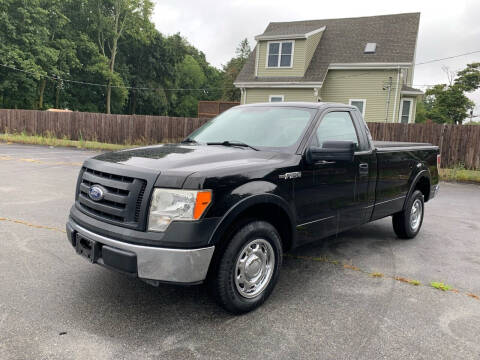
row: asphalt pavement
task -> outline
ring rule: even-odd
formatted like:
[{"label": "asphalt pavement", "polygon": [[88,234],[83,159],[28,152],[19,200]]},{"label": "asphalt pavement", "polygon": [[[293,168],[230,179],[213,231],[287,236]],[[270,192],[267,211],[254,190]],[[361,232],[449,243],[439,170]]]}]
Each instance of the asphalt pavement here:
[{"label": "asphalt pavement", "polygon": [[[211,300],[203,286],[185,287],[163,285],[157,288],[89,263],[75,254],[63,231],[69,209],[73,202],[77,174],[83,160],[98,153],[90,151],[9,144],[0,145],[0,359],[301,359],[480,359],[480,189],[479,185],[442,183],[438,197],[427,204],[423,228],[415,239],[407,241],[396,239],[389,217],[298,249],[286,256],[278,284],[270,299],[258,310],[242,316],[233,316],[226,313]],[[430,282],[442,282],[453,289],[444,291],[433,288]]]}]

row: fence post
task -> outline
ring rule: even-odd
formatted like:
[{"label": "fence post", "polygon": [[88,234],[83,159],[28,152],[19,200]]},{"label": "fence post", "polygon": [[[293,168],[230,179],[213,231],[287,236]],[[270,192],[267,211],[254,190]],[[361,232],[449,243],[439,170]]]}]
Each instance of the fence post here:
[{"label": "fence post", "polygon": [[[446,128],[446,124],[445,122],[442,126],[440,138],[439,147],[439,154],[442,155],[443,150],[443,146],[444,136]],[[440,162],[440,166],[441,168],[442,157],[441,155]]]}]

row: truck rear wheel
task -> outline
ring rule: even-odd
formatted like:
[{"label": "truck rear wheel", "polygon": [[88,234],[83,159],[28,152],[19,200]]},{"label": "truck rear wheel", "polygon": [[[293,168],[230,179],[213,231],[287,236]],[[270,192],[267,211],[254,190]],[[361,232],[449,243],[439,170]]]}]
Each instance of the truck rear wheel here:
[{"label": "truck rear wheel", "polygon": [[394,231],[399,238],[406,239],[414,238],[419,232],[423,222],[424,210],[424,197],[421,191],[417,190],[412,193],[412,194],[407,201],[404,210],[393,215],[392,220]]},{"label": "truck rear wheel", "polygon": [[215,272],[210,280],[210,287],[217,302],[229,312],[236,314],[248,312],[260,306],[269,296],[273,290],[277,281],[282,261],[282,247],[280,235],[270,223],[263,221],[252,221],[241,227],[232,237],[220,258]]}]

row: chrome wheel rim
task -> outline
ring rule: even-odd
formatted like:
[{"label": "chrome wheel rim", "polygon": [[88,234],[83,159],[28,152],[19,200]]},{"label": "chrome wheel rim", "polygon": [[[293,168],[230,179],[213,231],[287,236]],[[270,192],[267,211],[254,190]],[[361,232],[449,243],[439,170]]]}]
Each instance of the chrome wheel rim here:
[{"label": "chrome wheel rim", "polygon": [[263,239],[255,239],[244,246],[240,252],[236,262],[234,277],[236,288],[241,296],[247,298],[254,298],[263,292],[269,283],[273,274],[275,263],[275,256],[273,248],[269,242]]},{"label": "chrome wheel rim", "polygon": [[422,202],[418,199],[416,199],[413,204],[412,207],[410,215],[410,225],[412,230],[415,231],[419,228],[422,216],[423,210]]}]

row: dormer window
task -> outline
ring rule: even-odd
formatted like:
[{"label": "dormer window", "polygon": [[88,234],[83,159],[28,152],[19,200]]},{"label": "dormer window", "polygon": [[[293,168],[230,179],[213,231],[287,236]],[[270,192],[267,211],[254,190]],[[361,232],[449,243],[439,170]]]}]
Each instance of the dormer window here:
[{"label": "dormer window", "polygon": [[268,42],[267,61],[267,68],[291,68],[293,61],[293,55],[294,41],[277,41],[273,42]]}]

